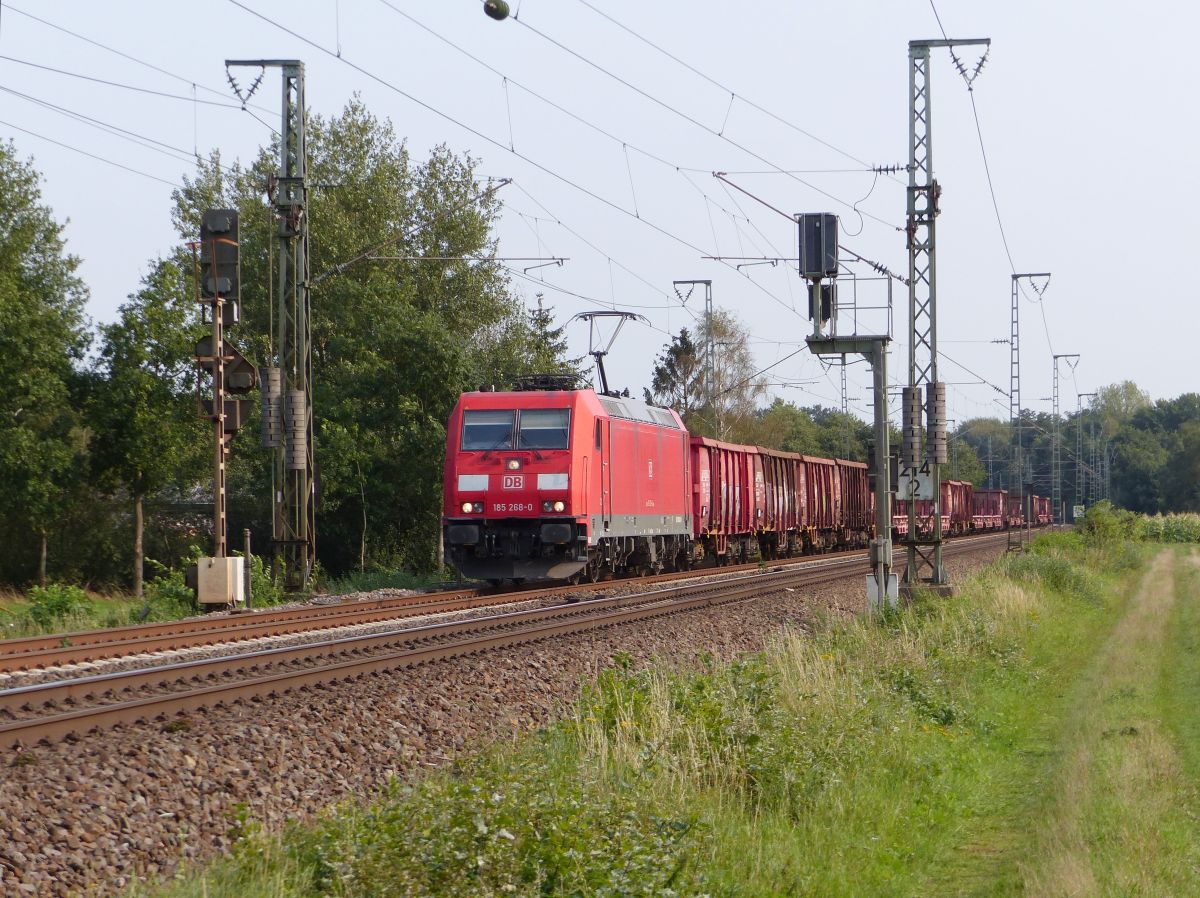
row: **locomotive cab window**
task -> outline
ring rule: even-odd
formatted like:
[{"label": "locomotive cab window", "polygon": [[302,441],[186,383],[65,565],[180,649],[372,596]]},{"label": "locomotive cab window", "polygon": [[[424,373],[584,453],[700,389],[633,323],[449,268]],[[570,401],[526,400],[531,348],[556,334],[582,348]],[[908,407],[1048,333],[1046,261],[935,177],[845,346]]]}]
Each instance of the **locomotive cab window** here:
[{"label": "locomotive cab window", "polygon": [[466,410],[463,415],[462,451],[485,451],[512,448],[513,444],[515,413],[511,410]]},{"label": "locomotive cab window", "polygon": [[540,449],[568,449],[570,413],[568,409],[525,409],[521,411],[517,444],[517,448]]}]

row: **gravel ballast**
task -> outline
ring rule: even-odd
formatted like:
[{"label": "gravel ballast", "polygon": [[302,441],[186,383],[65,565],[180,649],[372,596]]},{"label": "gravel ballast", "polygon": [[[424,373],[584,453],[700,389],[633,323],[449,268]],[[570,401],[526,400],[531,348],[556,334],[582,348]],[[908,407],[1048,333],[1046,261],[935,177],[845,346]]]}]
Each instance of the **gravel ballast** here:
[{"label": "gravel ballast", "polygon": [[[191,715],[184,720],[128,726],[81,740],[7,753],[0,768],[0,894],[50,896],[117,893],[135,876],[154,878],[227,849],[235,835],[235,819],[240,807],[268,826],[312,815],[339,798],[368,795],[389,777],[436,765],[482,742],[543,725],[578,695],[579,684],[610,665],[614,653],[621,652],[636,665],[688,666],[704,655],[724,661],[756,648],[786,625],[802,629],[815,613],[854,614],[864,609],[862,572],[841,581],[734,605],[687,613],[380,675],[323,688]],[[1003,552],[1003,544],[946,559],[953,579],[992,560]]]}]

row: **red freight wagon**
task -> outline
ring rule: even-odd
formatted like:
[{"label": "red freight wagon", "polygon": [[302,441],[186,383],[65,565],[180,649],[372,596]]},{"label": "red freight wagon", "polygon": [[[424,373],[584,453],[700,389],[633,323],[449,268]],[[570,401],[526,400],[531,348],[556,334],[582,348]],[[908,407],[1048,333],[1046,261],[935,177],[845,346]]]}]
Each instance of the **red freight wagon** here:
[{"label": "red freight wagon", "polygon": [[872,522],[872,502],[865,463],[805,456],[757,447],[726,443],[703,437],[691,437],[694,486],[693,517],[697,549],[723,563],[734,558],[746,559],[757,551],[763,558],[848,544],[865,544]]},{"label": "red freight wagon", "polygon": [[[926,499],[919,499],[914,501],[916,506],[916,529],[918,536],[927,537],[932,535],[934,529],[933,520],[933,501]],[[896,500],[893,507],[893,529],[896,535],[901,536],[908,535],[908,500]],[[947,512],[945,489],[943,491],[943,533],[948,533],[949,516]]]},{"label": "red freight wagon", "polygon": [[[967,532],[971,526],[973,507],[973,485],[963,481],[944,481],[940,484],[942,533],[946,536]],[[916,502],[916,530],[921,537],[931,537],[934,531],[933,510],[933,501],[919,498]],[[895,500],[893,507],[893,534],[898,537],[908,535],[908,500]]]},{"label": "red freight wagon", "polygon": [[802,551],[803,528],[807,518],[807,502],[802,455],[756,447],[763,468],[766,496],[765,517],[760,538],[760,549],[765,556],[774,557],[780,554],[789,555]]},{"label": "red freight wagon", "polygon": [[1008,509],[1008,527],[1021,527],[1025,526],[1024,502],[1024,497],[1017,495],[1009,495],[1007,499]]},{"label": "red freight wagon", "polygon": [[841,506],[841,526],[847,530],[843,541],[853,544],[860,544],[873,526],[873,507],[872,494],[870,490],[868,468],[865,463],[838,459],[836,463],[840,480]]},{"label": "red freight wagon", "polygon": [[973,518],[973,528],[977,530],[998,530],[1004,528],[1006,521],[1006,511],[1008,500],[1008,494],[1006,490],[1000,489],[981,489],[974,491],[972,504]]},{"label": "red freight wagon", "polygon": [[464,576],[497,581],[503,579],[597,577],[610,572],[671,567],[686,562],[692,533],[688,435],[676,413],[633,400],[599,396],[591,390],[464,393],[449,419],[444,486],[444,534],[448,557]]},{"label": "red freight wagon", "polygon": [[801,464],[804,469],[805,485],[807,496],[808,517],[806,524],[809,530],[811,544],[818,549],[835,544],[838,530],[841,526],[841,483],[836,462],[832,459],[809,456],[801,456]]},{"label": "red freight wagon", "polygon": [[1053,522],[1052,500],[1050,497],[1034,496],[1033,497],[1035,512],[1034,524],[1038,526],[1046,526]]},{"label": "red freight wagon", "polygon": [[950,480],[941,482],[941,490],[943,521],[943,534],[950,535],[962,534],[971,529],[974,487],[970,482]]},{"label": "red freight wagon", "polygon": [[[734,554],[743,555],[749,551],[745,544],[757,516],[755,462],[756,449],[699,437],[691,437],[690,442],[691,465],[693,480],[693,525],[695,537],[702,543],[706,553],[722,560],[728,559],[732,538]],[[757,470],[761,477],[761,464]]]}]

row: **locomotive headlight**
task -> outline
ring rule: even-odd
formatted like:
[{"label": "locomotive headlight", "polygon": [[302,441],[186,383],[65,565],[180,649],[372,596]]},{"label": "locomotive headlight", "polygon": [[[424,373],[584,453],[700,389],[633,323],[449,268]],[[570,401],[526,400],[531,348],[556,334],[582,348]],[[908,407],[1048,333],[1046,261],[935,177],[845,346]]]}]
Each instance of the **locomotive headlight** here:
[{"label": "locomotive headlight", "polygon": [[565,511],[565,503],[560,500],[553,502],[553,510],[556,512],[561,512]]},{"label": "locomotive headlight", "polygon": [[507,470],[513,471],[520,470],[521,466],[521,461],[516,458],[507,459],[506,466]]},{"label": "locomotive headlight", "polygon": [[474,502],[472,510],[476,513],[482,513],[484,510],[484,506],[482,502]]},{"label": "locomotive headlight", "polygon": [[463,502],[461,507],[462,513],[471,513],[474,505],[470,502]]}]

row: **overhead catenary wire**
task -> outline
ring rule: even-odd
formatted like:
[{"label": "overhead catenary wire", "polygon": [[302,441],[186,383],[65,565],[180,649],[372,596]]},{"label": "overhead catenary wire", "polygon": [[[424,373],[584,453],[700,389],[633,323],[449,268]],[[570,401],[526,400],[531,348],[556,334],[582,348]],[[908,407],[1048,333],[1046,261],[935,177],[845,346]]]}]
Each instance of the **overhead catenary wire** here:
[{"label": "overhead catenary wire", "polygon": [[[974,76],[969,75],[959,63],[958,68],[966,86],[971,107],[987,185],[1003,248],[1012,274],[1016,274],[1017,271],[998,204],[998,200],[982,130],[981,122],[973,88]],[[1038,304],[1048,348],[1053,356],[1054,349],[1044,308],[1039,297]],[[948,39],[948,34],[941,20],[934,0],[928,0],[943,38]],[[1034,301],[1025,292],[1024,286],[1018,280],[1018,289],[1027,300]],[[979,71],[977,66],[975,74]]]},{"label": "overhead catenary wire", "polygon": [[[878,273],[895,280],[906,285],[910,284],[908,279],[891,271],[887,266],[867,258],[843,245],[839,244],[838,249],[848,253],[857,260],[866,264]],[[781,210],[727,178],[725,172],[712,172],[713,176],[724,183],[731,186],[772,211],[794,223],[796,219],[791,215]]]},{"label": "overhead catenary wire", "polygon": [[[669,300],[673,299],[668,292],[618,260],[563,221],[540,200],[536,197],[519,181],[514,181],[514,187],[524,195],[548,216],[550,221],[562,228],[602,257],[607,260],[610,265],[615,265],[656,293]],[[681,303],[680,307],[696,318],[696,314]],[[674,306],[668,305],[663,308],[674,308]]]},{"label": "overhead catenary wire", "polygon": [[90,152],[39,133],[13,124],[6,121],[0,120],[0,125],[18,131],[68,150],[107,164],[158,182],[177,189],[182,189],[182,185]]},{"label": "overhead catenary wire", "polygon": [[[436,31],[408,13],[401,10],[388,0],[379,0],[384,6],[443,43],[471,59],[502,79],[505,85],[511,85],[522,90],[574,120],[620,144],[628,160],[628,151],[631,149],[654,160],[678,170],[702,171],[696,167],[681,166],[615,135],[509,76],[465,48]],[[655,98],[656,102],[743,151],[748,153],[765,164],[774,166],[777,171],[787,174],[806,186],[821,193],[828,198],[854,209],[856,204],[841,198],[798,177],[794,171],[779,167],[769,160],[746,148],[677,109]],[[531,30],[561,47],[562,45],[535,29]],[[621,79],[601,67],[596,66],[613,78]],[[880,222],[895,227],[882,219],[866,213]],[[622,81],[635,90],[639,89]],[[519,21],[519,17],[514,17],[514,21]],[[574,55],[578,55],[564,47]],[[512,152],[511,140],[509,148]]]},{"label": "overhead catenary wire", "polygon": [[[0,85],[0,90],[24,99],[37,105],[59,113],[66,117],[98,129],[111,135],[134,143],[178,161],[191,161],[197,154],[184,148],[173,145],[141,133],[129,130],[34,96]],[[219,166],[224,170],[229,170],[224,166]]]},{"label": "overhead catenary wire", "polygon": [[[6,0],[4,6],[12,11],[60,32],[159,73],[213,95],[224,97],[227,93],[222,89],[218,89],[199,83],[192,79],[154,64],[143,59],[74,31],[21,9]],[[251,104],[254,108],[274,115],[277,111],[255,104]]]},{"label": "overhead catenary wire", "polygon": [[[644,148],[600,126],[515,79],[393,4],[390,0],[378,0],[382,5],[426,33],[465,56],[501,79],[505,89],[507,102],[507,90],[510,85],[523,91],[582,125],[603,136],[619,146],[623,156],[633,201],[633,211],[627,213],[641,221],[642,217],[638,209],[637,194],[629,152],[633,151],[673,170],[681,176],[709,202],[721,208],[705,191],[693,182],[688,173],[707,173],[708,169],[685,165],[671,160]],[[743,272],[738,271],[779,304],[795,313],[794,300],[787,303],[767,290]],[[506,148],[510,152],[516,152],[512,136],[511,111],[509,111],[509,127],[510,139]],[[758,231],[757,225],[746,215],[745,220]],[[722,209],[728,214],[732,217],[732,212]],[[713,233],[715,244],[716,235],[714,226]],[[792,289],[789,282],[789,296]]]},{"label": "overhead catenary wire", "polygon": [[[722,91],[730,94],[731,102],[735,98],[752,108],[796,132],[822,145],[845,158],[860,164],[868,171],[872,168],[867,162],[748,98],[717,80],[707,73],[677,56],[602,10],[588,0],[576,0],[582,5],[641,42],[655,50]],[[818,173],[793,170],[785,173]]]},{"label": "overhead catenary wire", "polygon": [[186,102],[190,104],[197,103],[210,106],[233,109],[241,109],[239,104],[202,99],[160,91],[136,85],[113,81],[82,73],[62,69],[6,55],[0,54],[0,60],[6,61],[65,76],[126,90],[154,96]]},{"label": "overhead catenary wire", "polygon": [[[792,171],[733,139],[631,82],[530,24],[523,19],[515,18],[513,20],[564,52],[621,84],[639,95],[709,134],[722,140],[782,174],[785,174],[812,190],[833,201],[849,208],[854,208],[854,204],[796,175]],[[897,231],[903,231],[902,227],[870,212],[862,212],[864,216]]]},{"label": "overhead catenary wire", "polygon": [[[521,151],[515,150],[502,141],[489,135],[434,106],[355,62],[345,54],[339,56],[331,49],[237,0],[227,0],[233,5],[318,51],[338,60],[373,81],[405,98],[425,110],[527,163],[543,173],[619,213],[641,222],[658,233],[701,255],[706,255],[702,248],[644,216],[638,217],[631,210],[562,174]],[[790,306],[757,282],[743,274],[756,288],[790,311]],[[732,270],[737,271],[732,265],[726,265]]]}]

